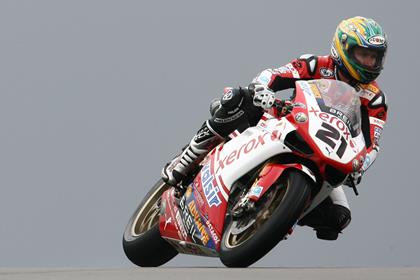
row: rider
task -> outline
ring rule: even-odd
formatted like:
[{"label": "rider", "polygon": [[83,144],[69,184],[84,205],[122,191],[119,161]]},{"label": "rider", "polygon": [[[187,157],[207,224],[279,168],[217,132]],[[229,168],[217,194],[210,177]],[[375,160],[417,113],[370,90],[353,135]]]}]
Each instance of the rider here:
[{"label": "rider", "polygon": [[[363,173],[373,163],[379,151],[378,141],[387,117],[387,108],[386,97],[375,81],[383,68],[384,60],[387,48],[387,38],[381,26],[372,19],[361,17],[354,17],[342,21],[338,26],[333,38],[330,55],[324,56],[318,56],[306,54],[277,69],[266,69],[257,76],[247,88],[225,88],[224,94],[220,100],[213,101],[210,107],[212,117],[205,122],[182,153],[162,169],[162,178],[166,183],[177,188],[182,188],[179,183],[195,170],[200,162],[212,148],[228,138],[230,134],[256,124],[264,112],[272,107],[275,99],[274,92],[295,87],[295,82],[299,80],[324,79],[336,79],[347,83],[354,87],[360,96],[362,117],[362,131],[365,139],[367,150],[367,155],[361,171],[352,174],[352,178],[355,184],[359,184]],[[307,225],[314,228],[318,238],[328,240],[336,240],[340,232],[350,223],[351,215],[348,203],[342,187],[334,189],[329,197],[300,221],[299,225]]]}]

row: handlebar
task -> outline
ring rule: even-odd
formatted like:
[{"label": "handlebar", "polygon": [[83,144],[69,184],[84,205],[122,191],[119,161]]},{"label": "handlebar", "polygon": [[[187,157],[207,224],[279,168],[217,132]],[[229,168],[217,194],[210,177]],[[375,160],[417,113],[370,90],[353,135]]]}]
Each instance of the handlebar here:
[{"label": "handlebar", "polygon": [[290,113],[293,109],[293,107],[294,107],[292,102],[288,100],[275,99],[275,101],[273,107],[277,109],[278,116],[281,117],[286,115]]}]

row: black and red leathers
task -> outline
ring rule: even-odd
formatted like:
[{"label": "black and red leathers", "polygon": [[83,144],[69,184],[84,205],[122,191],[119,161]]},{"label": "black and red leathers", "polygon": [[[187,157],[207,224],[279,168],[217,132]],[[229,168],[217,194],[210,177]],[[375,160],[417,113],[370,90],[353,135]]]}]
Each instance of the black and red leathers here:
[{"label": "black and red leathers", "polygon": [[[282,67],[275,69],[267,69],[260,73],[252,82],[265,84],[273,91],[278,91],[294,87],[297,80],[326,79],[336,79],[337,75],[333,59],[329,56],[322,56],[304,55],[299,58],[294,60]],[[366,84],[352,84],[360,96],[362,117],[362,129],[367,148],[367,156],[363,168],[364,171],[371,165],[376,158],[379,147],[378,143],[387,117],[387,107],[386,98],[384,94],[380,89],[376,81]]]},{"label": "black and red leathers", "polygon": [[[206,122],[211,130],[223,138],[236,130],[241,131],[247,127],[256,125],[264,111],[253,104],[253,87],[257,84],[263,84],[274,92],[291,88],[295,88],[295,82],[299,80],[326,79],[337,79],[338,75],[333,59],[329,56],[304,55],[277,69],[267,69],[261,72],[252,82],[248,88],[226,88],[219,106],[211,105],[212,117]],[[362,123],[362,130],[367,149],[367,155],[362,168],[362,173],[375,161],[379,148],[378,144],[387,116],[387,108],[386,97],[374,80],[368,84],[351,83],[359,94],[361,103]],[[339,187],[334,189],[328,198],[304,218],[298,224],[311,226],[316,230],[318,238],[330,240],[337,240],[338,234],[351,222],[351,213],[343,188]]]},{"label": "black and red leathers", "polygon": [[[266,85],[274,92],[295,87],[295,82],[299,80],[326,79],[337,79],[336,68],[333,59],[329,56],[304,55],[299,58],[293,60],[289,63],[281,67],[274,69],[267,69],[261,72],[252,82],[248,89],[244,88],[226,88],[223,96],[220,102],[221,106],[215,111],[208,123],[211,128],[222,137],[226,137],[236,129],[240,130],[245,127],[256,124],[263,113],[262,109],[253,105],[252,100],[252,91],[253,85],[257,83]],[[367,148],[367,156],[363,168],[364,171],[372,164],[376,157],[379,147],[378,143],[387,117],[387,107],[386,98],[384,94],[380,89],[377,83],[374,81],[368,84],[352,84],[360,96],[362,117],[362,129]]]},{"label": "black and red leathers", "polygon": [[[254,89],[256,84],[264,85],[274,92],[295,87],[295,82],[299,80],[326,79],[337,79],[339,75],[334,60],[329,56],[304,55],[277,69],[266,69],[257,76],[247,88],[226,88],[221,99],[212,102],[210,109],[212,116],[203,125],[180,156],[174,162],[174,168],[165,167],[162,172],[162,178],[168,183],[175,185],[187,175],[213,147],[228,137],[231,133],[235,134],[236,130],[240,132],[249,127],[257,124],[264,112],[262,108],[254,105]],[[365,171],[376,158],[379,148],[378,144],[387,116],[387,107],[385,95],[379,88],[375,81],[368,84],[351,84],[359,94],[361,102],[362,122],[362,131],[366,142],[367,154],[361,171]],[[342,188],[338,187],[333,189],[329,197],[302,219],[298,224],[312,226],[317,232],[318,239],[336,240],[339,234],[351,221],[351,212],[346,197]]]}]

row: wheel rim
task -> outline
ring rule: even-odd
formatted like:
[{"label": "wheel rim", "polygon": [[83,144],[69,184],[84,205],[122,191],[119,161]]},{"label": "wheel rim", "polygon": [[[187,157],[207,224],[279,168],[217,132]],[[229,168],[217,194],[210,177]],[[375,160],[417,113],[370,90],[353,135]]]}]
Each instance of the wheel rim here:
[{"label": "wheel rim", "polygon": [[281,202],[286,192],[288,184],[283,183],[277,186],[270,192],[265,194],[262,203],[252,212],[256,215],[251,215],[243,220],[241,220],[238,222],[234,221],[230,224],[225,241],[225,246],[231,249],[239,246],[246,242],[255,235],[258,231],[265,223],[269,218]]},{"label": "wheel rim", "polygon": [[131,232],[132,236],[138,236],[142,234],[147,231],[155,225],[159,220],[161,197],[164,191],[168,190],[168,186],[164,183],[162,183],[156,189],[149,197],[148,199],[138,211],[136,216],[132,223]]}]

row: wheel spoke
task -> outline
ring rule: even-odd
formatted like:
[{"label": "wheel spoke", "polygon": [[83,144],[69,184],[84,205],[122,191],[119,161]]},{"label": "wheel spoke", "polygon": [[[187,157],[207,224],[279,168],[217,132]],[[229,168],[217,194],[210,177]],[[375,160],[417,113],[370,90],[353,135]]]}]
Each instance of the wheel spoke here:
[{"label": "wheel spoke", "polygon": [[133,223],[133,232],[132,230],[133,235],[139,235],[145,232],[154,226],[159,220],[160,204],[161,196],[167,188],[166,184],[162,184],[149,198],[142,208],[138,211],[137,215]]},{"label": "wheel spoke", "polygon": [[[256,233],[260,227],[262,227],[265,223],[271,216],[274,211],[278,206],[281,202],[285,194],[286,190],[286,185],[282,184],[272,191],[266,194],[264,200],[261,201],[260,205],[261,206],[254,210],[259,212],[251,226],[241,231],[239,227],[237,231],[240,233],[236,234],[232,233],[232,228],[229,232],[229,235],[226,239],[229,244],[226,244],[227,247],[233,248],[238,246],[242,244],[252,237]],[[246,224],[250,223],[245,220],[237,223],[232,223],[231,226],[240,226]]]}]

